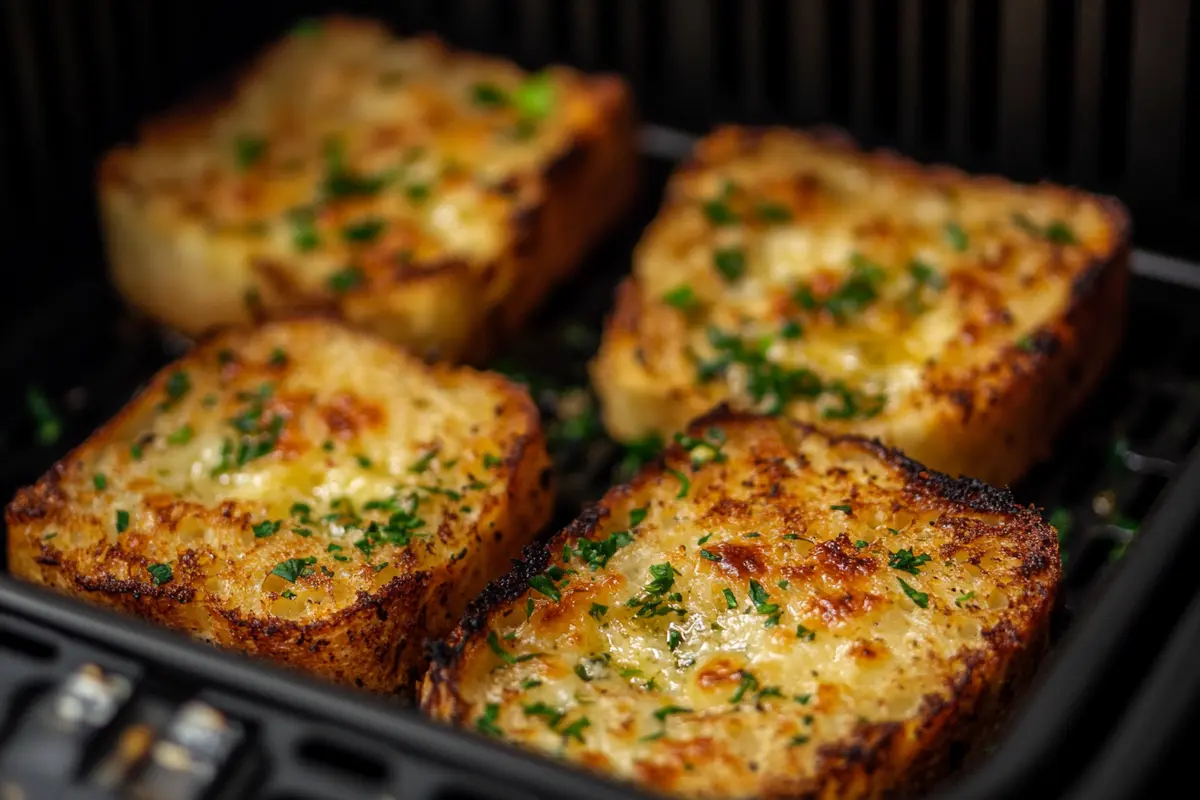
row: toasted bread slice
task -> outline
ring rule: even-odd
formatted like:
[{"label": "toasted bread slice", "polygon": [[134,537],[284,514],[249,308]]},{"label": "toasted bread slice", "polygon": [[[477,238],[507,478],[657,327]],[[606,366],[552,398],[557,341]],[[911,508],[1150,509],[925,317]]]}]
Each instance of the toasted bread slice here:
[{"label": "toasted bread slice", "polygon": [[713,797],[868,797],[929,781],[956,743],[993,717],[997,699],[1034,664],[1042,648],[1060,574],[1056,535],[1033,510],[1015,506],[1008,492],[935,473],[878,444],[853,436],[828,436],[802,423],[718,409],[629,484],[616,489],[484,594],[436,656],[422,688],[423,707],[438,717],[672,794]]},{"label": "toasted bread slice", "polygon": [[616,77],[589,77],[562,67],[531,75],[502,60],[453,51],[433,38],[398,40],[375,22],[333,18],[298,29],[268,50],[217,100],[181,108],[147,124],[136,144],[109,152],[99,169],[99,194],[113,280],[129,302],[186,334],[303,309],[324,309],[429,356],[452,360],[478,360],[518,325],[629,205],[636,182],[634,125],[629,92]]},{"label": "toasted bread slice", "polygon": [[1054,434],[1101,377],[1121,338],[1128,267],[1128,219],[1117,202],[1053,186],[1020,186],[995,178],[976,178],[945,168],[925,168],[891,155],[863,153],[837,135],[724,127],[699,143],[693,160],[673,176],[663,208],[636,250],[633,278],[623,284],[592,370],[609,432],[623,441],[672,432],[723,399],[742,409],[784,413],[831,429],[876,437],[940,471],[1007,484],[1048,454]]},{"label": "toasted bread slice", "polygon": [[526,393],[498,375],[425,364],[383,341],[328,321],[273,322],[255,331],[234,330],[206,342],[160,373],[120,414],[14,499],[7,509],[9,568],[16,576],[98,604],[132,612],[223,646],[248,651],[369,689],[390,690],[420,676],[425,637],[446,635],[467,605],[547,520],[551,509],[550,471],[535,406]]}]

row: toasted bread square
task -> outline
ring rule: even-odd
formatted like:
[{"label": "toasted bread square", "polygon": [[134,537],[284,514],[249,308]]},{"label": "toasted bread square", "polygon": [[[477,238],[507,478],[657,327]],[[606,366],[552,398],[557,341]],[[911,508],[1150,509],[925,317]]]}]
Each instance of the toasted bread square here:
[{"label": "toasted bread square", "polygon": [[146,124],[137,143],[110,151],[99,169],[99,192],[112,279],[128,302],[185,334],[320,308],[426,355],[448,360],[478,360],[521,323],[630,203],[636,182],[634,123],[629,93],[618,77],[590,77],[560,66],[533,75],[499,59],[454,51],[433,38],[396,39],[379,23],[335,17],[298,29],[261,55],[221,97],[181,107]]},{"label": "toasted bread square", "polygon": [[1055,532],[1031,509],[1017,507],[1008,492],[926,470],[895,451],[856,436],[831,436],[784,417],[750,416],[719,408],[626,485],[617,487],[543,547],[529,548],[525,563],[486,591],[436,656],[422,687],[422,706],[436,717],[663,792],[694,797],[881,797],[924,785],[943,772],[954,744],[973,740],[1028,675],[1043,650],[1061,571]]},{"label": "toasted bread square", "polygon": [[742,409],[785,414],[838,431],[877,437],[936,469],[1007,484],[1045,456],[1064,421],[1097,383],[1122,338],[1130,231],[1125,210],[1117,202],[1050,185],[1022,186],[992,177],[971,177],[947,168],[926,168],[886,153],[864,153],[837,134],[723,127],[699,143],[693,157],[671,180],[663,208],[637,248],[633,276],[622,285],[592,370],[609,432],[624,441],[671,433],[722,400]]},{"label": "toasted bread square", "polygon": [[446,366],[429,366],[384,341],[324,320],[269,323],[257,331],[232,330],[207,341],[161,372],[117,416],[16,497],[7,508],[9,570],[19,577],[93,603],[131,612],[228,648],[240,649],[372,690],[390,690],[408,685],[424,666],[423,641],[448,633],[469,600],[499,573],[548,519],[551,508],[550,472],[536,408],[526,393],[499,376]]}]

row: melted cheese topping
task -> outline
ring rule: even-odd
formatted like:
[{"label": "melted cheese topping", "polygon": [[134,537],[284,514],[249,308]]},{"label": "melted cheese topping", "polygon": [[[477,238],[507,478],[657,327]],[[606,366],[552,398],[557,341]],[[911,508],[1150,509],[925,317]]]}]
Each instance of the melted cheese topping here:
[{"label": "melted cheese topping", "polygon": [[894,775],[900,775],[922,746],[917,722],[941,702],[965,702],[954,689],[971,669],[985,682],[1002,683],[1011,651],[995,649],[994,636],[1003,629],[1030,643],[1047,619],[1059,570],[1055,534],[1032,513],[979,512],[939,497],[857,440],[840,442],[761,419],[708,429],[689,454],[677,446],[668,451],[665,471],[654,470],[604,498],[602,522],[585,536],[593,543],[619,538],[603,568],[590,567],[571,528],[550,543],[550,569],[531,581],[531,591],[491,612],[489,629],[469,641],[455,677],[456,718],[482,731],[664,790],[695,796],[801,795],[813,790],[837,755],[890,722],[905,725]]},{"label": "melted cheese topping", "polygon": [[[267,52],[241,80],[230,98],[201,114],[185,113],[150,124],[141,140],[120,163],[120,183],[128,193],[150,199],[155,224],[183,228],[182,238],[215,239],[218,252],[237,253],[235,274],[220,276],[270,299],[273,282],[286,281],[289,292],[309,297],[363,292],[454,263],[478,273],[490,267],[513,243],[512,215],[539,191],[536,178],[599,113],[577,72],[555,68],[534,76],[500,60],[454,52],[432,39],[396,40],[381,25],[333,18],[320,25],[296,31]],[[255,272],[270,264],[266,277]]]},{"label": "melted cheese topping", "polygon": [[[379,341],[322,321],[271,324],[253,333],[230,334],[202,347],[162,373],[113,423],[79,451],[61,488],[63,501],[41,526],[56,531],[53,548],[75,555],[85,550],[95,553],[97,570],[113,568],[101,557],[109,546],[139,555],[174,580],[193,584],[202,600],[249,615],[309,620],[329,615],[404,574],[426,571],[445,562],[471,557],[508,502],[516,443],[536,422],[531,402],[501,379],[464,370],[431,368]],[[125,576],[146,583],[154,569]]]},{"label": "melted cheese topping", "polygon": [[[1030,349],[1036,331],[1066,314],[1073,280],[1097,259],[1109,258],[1118,243],[1109,211],[1095,197],[1047,187],[1020,187],[995,179],[967,179],[954,172],[929,170],[885,156],[871,156],[786,130],[753,131],[729,127],[699,143],[694,162],[672,178],[665,207],[640,244],[633,271],[642,297],[639,361],[655,383],[706,396],[710,404],[726,397],[742,408],[775,411],[782,402],[790,416],[807,421],[897,417],[922,403],[933,381],[962,376],[1007,354]],[[808,371],[806,387],[779,388],[795,371]],[[747,366],[756,357],[767,366]],[[736,345],[744,355],[729,357]]]}]

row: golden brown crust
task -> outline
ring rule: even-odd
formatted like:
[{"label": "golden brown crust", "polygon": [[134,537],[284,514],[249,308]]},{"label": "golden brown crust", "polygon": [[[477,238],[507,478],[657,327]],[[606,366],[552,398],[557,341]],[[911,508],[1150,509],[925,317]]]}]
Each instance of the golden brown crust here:
[{"label": "golden brown crust", "polygon": [[[32,486],[21,490],[7,508],[9,568],[15,575],[90,602],[134,613],[217,644],[277,660],[346,683],[384,692],[409,685],[424,667],[424,639],[447,633],[467,603],[547,520],[551,505],[549,466],[536,408],[525,392],[497,375],[422,363],[379,340],[321,320],[297,320],[214,336],[159,373],[136,399]],[[270,442],[265,453],[242,453],[242,443]]]},{"label": "golden brown crust", "polygon": [[[827,436],[803,424],[718,410],[688,427],[689,449],[677,444],[625,486],[619,486],[543,547],[527,547],[525,562],[485,591],[444,646],[437,647],[422,689],[422,707],[435,717],[545,751],[660,792],[701,797],[877,797],[927,784],[944,772],[951,749],[992,722],[1012,687],[1028,674],[1042,650],[1060,575],[1056,536],[1033,510],[1016,506],[1008,492],[929,471],[892,449],[852,436]],[[624,527],[631,532],[597,571],[585,566],[579,542],[603,543]],[[656,596],[646,579],[674,575]],[[720,442],[715,458],[696,441]],[[546,595],[546,578],[560,598]]]},{"label": "golden brown crust", "polygon": [[[628,88],[614,76],[585,76],[559,66],[533,77],[500,60],[451,50],[433,37],[397,41],[374,22],[329,18],[315,36],[291,35],[264,52],[219,98],[194,102],[144,125],[138,144],[109,152],[98,169],[101,209],[113,280],[131,304],[187,334],[302,311],[328,312],[431,357],[479,362],[517,327],[631,203],[637,182],[634,114]],[[530,87],[548,91],[549,106],[535,122],[518,108],[520,93]],[[471,99],[483,86],[487,103]],[[329,143],[340,147],[336,167]]]},{"label": "golden brown crust", "polygon": [[[721,400],[761,411],[774,395],[755,396],[738,364],[710,378],[700,377],[702,364],[715,358],[711,332],[742,337],[748,347],[767,340],[766,361],[786,370],[809,370],[824,389],[786,399],[784,413],[837,430],[876,436],[937,469],[1003,484],[1014,480],[1045,455],[1062,424],[1097,383],[1121,342],[1128,268],[1129,220],[1118,202],[1047,184],[1024,188],[993,177],[973,177],[945,167],[924,168],[890,153],[862,153],[844,136],[773,129],[721,128],[698,145],[696,157],[675,175],[661,213],[638,248],[633,276],[621,287],[592,371],[610,433],[625,441],[674,431]],[[745,251],[744,275],[723,281],[710,264],[713,252],[732,243]],[[717,223],[704,218],[725,179],[733,183],[725,213],[741,218]],[[670,289],[687,286],[692,307],[684,312],[667,301]],[[848,388],[860,412],[840,417],[842,396],[833,386]],[[752,218],[754,203],[773,204],[779,217],[771,222]],[[949,239],[952,224],[962,238],[960,251]],[[853,284],[856,271],[876,277]],[[792,323],[792,340],[779,332]]]}]

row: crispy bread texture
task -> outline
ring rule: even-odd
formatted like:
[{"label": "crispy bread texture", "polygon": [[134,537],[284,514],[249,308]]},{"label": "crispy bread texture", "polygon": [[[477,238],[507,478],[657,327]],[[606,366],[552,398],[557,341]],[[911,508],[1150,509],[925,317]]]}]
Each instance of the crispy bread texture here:
[{"label": "crispy bread texture", "polygon": [[113,281],[130,304],[188,335],[223,326],[321,308],[432,358],[479,361],[523,321],[551,288],[571,272],[585,252],[631,203],[636,183],[635,125],[628,88],[615,76],[590,77],[559,66],[531,75],[502,60],[452,50],[433,38],[395,39],[379,23],[336,17],[296,30],[262,54],[221,97],[184,106],[145,124],[137,143],[110,151],[99,168],[99,195]]},{"label": "crispy bread texture", "polygon": [[825,435],[801,422],[720,410],[692,425],[686,437],[630,482],[615,488],[545,546],[527,549],[526,562],[487,590],[436,656],[422,688],[422,706],[435,717],[550,754],[657,791],[691,797],[871,797],[922,786],[944,772],[952,746],[985,727],[1043,650],[1061,571],[1055,533],[1033,509],[1017,507],[1008,492],[936,473],[875,442],[852,436]]},{"label": "crispy bread texture", "polygon": [[525,392],[499,376],[446,366],[429,366],[382,340],[328,321],[272,322],[255,331],[232,330],[202,344],[160,373],[117,416],[16,497],[7,508],[9,569],[17,576],[93,603],[128,611],[228,648],[239,649],[374,691],[408,686],[424,667],[424,639],[448,634],[471,598],[496,577],[548,519],[551,507],[550,472],[536,408]]},{"label": "crispy bread texture", "polygon": [[833,430],[877,437],[939,471],[1008,484],[1048,453],[1056,433],[1102,375],[1121,342],[1128,268],[1129,222],[1118,202],[1051,185],[1023,186],[940,167],[927,168],[886,153],[864,153],[838,134],[727,127],[705,138],[670,183],[663,208],[636,250],[633,276],[621,286],[592,372],[609,432],[622,441],[672,433],[722,400],[740,409],[779,413]]}]

